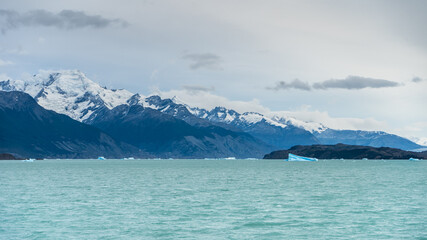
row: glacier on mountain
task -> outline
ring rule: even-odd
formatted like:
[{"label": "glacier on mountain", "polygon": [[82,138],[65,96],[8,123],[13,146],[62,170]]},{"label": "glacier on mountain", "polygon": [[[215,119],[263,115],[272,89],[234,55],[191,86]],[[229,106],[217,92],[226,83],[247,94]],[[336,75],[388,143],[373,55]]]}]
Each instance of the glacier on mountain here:
[{"label": "glacier on mountain", "polygon": [[9,80],[0,85],[2,90],[11,91],[23,91],[35,98],[38,103],[45,108],[63,114],[67,115],[76,120],[81,121],[85,120],[99,108],[104,107],[111,109],[126,102],[133,94],[126,90],[111,90],[103,87],[87,78],[84,73],[77,70],[72,70],[50,71],[41,70],[39,73],[30,77],[25,80]]}]

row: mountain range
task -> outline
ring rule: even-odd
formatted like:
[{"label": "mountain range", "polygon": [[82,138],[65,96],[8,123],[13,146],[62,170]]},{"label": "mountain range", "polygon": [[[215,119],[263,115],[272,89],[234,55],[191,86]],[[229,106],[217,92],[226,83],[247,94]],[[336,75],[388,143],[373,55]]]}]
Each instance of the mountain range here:
[{"label": "mountain range", "polygon": [[[23,115],[14,115],[16,108],[31,115],[35,111],[41,112],[43,107],[50,117],[34,119],[40,122],[20,122],[6,127],[0,132],[0,136],[11,136],[14,132],[25,139],[25,133],[21,125],[51,124],[66,116],[68,120],[62,120],[62,124],[78,125],[92,130],[91,146],[101,145],[110,151],[90,151],[78,148],[68,148],[68,152],[61,148],[49,146],[27,147],[25,152],[11,146],[10,139],[3,137],[0,151],[16,153],[25,156],[40,154],[45,156],[74,157],[92,157],[96,155],[108,155],[112,157],[129,156],[148,156],[168,158],[249,157],[260,157],[269,152],[281,149],[287,149],[295,145],[332,144],[339,143],[377,147],[390,147],[408,150],[421,149],[421,146],[403,137],[378,131],[345,130],[328,128],[319,123],[302,121],[288,116],[267,116],[254,112],[239,113],[236,111],[219,106],[211,110],[193,107],[174,98],[165,100],[156,95],[144,96],[121,89],[117,90],[105,88],[87,78],[84,73],[76,70],[63,70],[59,71],[42,71],[25,80],[8,80],[0,82],[0,91],[12,92],[13,96],[2,93],[4,118],[12,122],[14,118],[23,118]],[[32,109],[18,108],[19,102],[13,102],[17,107],[6,104],[11,96],[31,103]],[[108,138],[109,146],[104,142],[94,142],[94,132]],[[85,139],[86,135],[84,131],[77,135],[69,136],[70,142]],[[33,102],[23,95],[19,95],[18,92],[25,93],[32,97]],[[41,127],[39,132],[33,134],[41,134],[50,129]],[[57,129],[58,137],[63,130],[68,128]],[[27,149],[39,149],[32,152]],[[70,133],[63,132],[64,136]]]}]

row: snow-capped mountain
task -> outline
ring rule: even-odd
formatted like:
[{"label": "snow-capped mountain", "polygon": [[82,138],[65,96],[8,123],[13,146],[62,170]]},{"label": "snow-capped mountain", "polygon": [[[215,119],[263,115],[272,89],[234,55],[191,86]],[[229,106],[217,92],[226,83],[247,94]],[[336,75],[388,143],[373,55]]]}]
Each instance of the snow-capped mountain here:
[{"label": "snow-capped mountain", "polygon": [[32,96],[40,105],[47,109],[63,114],[67,115],[74,119],[82,122],[89,118],[95,112],[104,107],[111,109],[122,104],[126,104],[127,101],[133,94],[126,90],[112,90],[102,87],[98,84],[87,78],[84,73],[77,70],[64,70],[60,71],[41,71],[37,74],[26,80],[9,80],[0,82],[0,90],[9,91],[20,91],[25,92]]},{"label": "snow-capped mountain", "polygon": [[238,132],[215,125],[207,120],[198,118],[189,112],[187,106],[179,103],[177,99],[162,99],[158,96],[145,97],[138,94],[133,94],[125,90],[110,90],[102,87],[92,81],[79,71],[62,71],[54,72],[43,71],[24,81],[14,80],[0,81],[0,90],[9,91],[22,91],[30,94],[43,108],[67,115],[75,120],[94,126],[104,131],[114,139],[130,144],[140,151],[149,153],[153,156],[164,157],[200,158],[207,157],[261,157],[271,150],[270,146],[248,134],[243,132]]},{"label": "snow-capped mountain", "polygon": [[288,125],[292,125],[312,132],[313,128],[319,129],[323,128],[317,124],[314,128],[312,123],[308,123],[294,119],[275,116],[271,118],[255,112],[249,112],[241,114],[223,107],[218,107],[209,111],[205,109],[193,108],[185,104],[177,98],[169,99],[162,99],[158,96],[154,96],[146,97],[139,94],[134,94],[126,90],[112,90],[102,87],[85,76],[85,74],[78,70],[69,70],[51,71],[41,70],[39,73],[25,80],[9,80],[0,82],[0,90],[9,91],[23,91],[35,98],[38,103],[45,108],[63,114],[67,115],[76,120],[83,122],[87,122],[104,108],[111,109],[122,104],[133,105],[139,105],[157,110],[182,119],[193,118],[190,115],[216,123],[224,123],[228,124],[233,122],[233,125],[244,127],[249,127],[261,122],[274,126],[284,128]]},{"label": "snow-capped mountain", "polygon": [[9,91],[22,91],[31,95],[44,108],[67,115],[76,120],[89,124],[93,124],[94,119],[107,113],[120,105],[133,106],[137,105],[155,110],[181,120],[193,126],[203,127],[216,126],[233,131],[247,133],[277,149],[287,148],[296,145],[327,144],[341,143],[374,146],[384,146],[400,148],[406,150],[417,149],[421,146],[407,139],[394,135],[382,132],[343,130],[330,129],[319,123],[302,121],[292,117],[276,113],[265,115],[254,112],[239,113],[236,111],[219,106],[211,110],[191,107],[177,98],[163,99],[155,95],[147,97],[124,90],[111,90],[101,86],[87,78],[83,73],[77,70],[63,70],[59,71],[41,71],[37,74],[25,80],[9,80],[0,82],[0,90]]},{"label": "snow-capped mountain", "polygon": [[227,109],[223,107],[217,107],[209,111],[204,109],[194,108],[190,108],[190,110],[195,116],[206,119],[213,122],[220,122],[229,124],[233,123],[235,125],[245,127],[251,126],[260,122],[265,122],[270,125],[284,128],[288,125],[280,123],[269,118],[259,113],[253,112],[247,112],[240,114],[233,110]]},{"label": "snow-capped mountain", "polygon": [[[209,110],[198,108],[193,108],[183,103],[178,98],[168,99],[162,99],[158,96],[151,96],[142,100],[142,105],[148,107],[152,108],[185,121],[191,125],[204,126],[213,124],[230,130],[249,133],[251,135],[270,145],[272,149],[278,149],[287,148],[298,144],[305,145],[309,145],[319,143],[313,135],[304,129],[292,125],[288,125],[275,121],[268,117],[256,112],[246,112],[241,114],[233,110],[222,107],[217,107],[209,111]],[[141,104],[141,100],[137,102]]]},{"label": "snow-capped mountain", "polygon": [[278,149],[288,148],[295,145],[306,145],[317,144],[319,143],[315,137],[308,131],[304,129],[288,123],[279,122],[272,119],[259,113],[253,112],[246,112],[241,114],[233,110],[227,109],[223,107],[217,107],[209,111],[204,109],[194,108],[190,110],[194,115],[200,118],[206,119],[212,122],[225,124],[230,126],[235,129],[239,129],[252,135]]}]

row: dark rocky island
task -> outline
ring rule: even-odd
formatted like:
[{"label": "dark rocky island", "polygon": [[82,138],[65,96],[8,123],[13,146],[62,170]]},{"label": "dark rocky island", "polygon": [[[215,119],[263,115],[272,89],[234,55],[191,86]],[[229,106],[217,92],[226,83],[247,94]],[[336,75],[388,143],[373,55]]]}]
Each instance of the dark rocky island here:
[{"label": "dark rocky island", "polygon": [[291,148],[287,150],[274,151],[264,156],[264,159],[287,159],[289,153],[303,156],[316,158],[321,159],[361,159],[365,158],[370,159],[408,159],[410,158],[427,159],[427,151],[423,152],[417,152],[405,151],[400,149],[385,147],[374,147],[353,145],[339,144],[334,145],[312,145],[308,146],[298,145]]}]

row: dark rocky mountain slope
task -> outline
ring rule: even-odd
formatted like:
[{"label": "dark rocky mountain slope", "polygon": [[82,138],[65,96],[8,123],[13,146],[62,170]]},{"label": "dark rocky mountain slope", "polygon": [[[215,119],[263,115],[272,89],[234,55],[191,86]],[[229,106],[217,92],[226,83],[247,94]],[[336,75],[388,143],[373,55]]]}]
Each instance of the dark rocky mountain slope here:
[{"label": "dark rocky mountain slope", "polygon": [[149,155],[135,147],[120,141],[114,139],[104,132],[92,126],[87,125],[74,120],[67,116],[43,108],[29,95],[25,93],[16,91],[8,92],[0,91],[0,152],[7,152],[27,158],[95,158],[98,156],[113,157],[118,158],[130,156],[140,157]]},{"label": "dark rocky mountain slope", "polygon": [[0,153],[0,160],[20,160],[22,159],[11,154],[5,153]]},{"label": "dark rocky mountain slope", "polygon": [[239,158],[250,157],[262,157],[271,148],[264,143],[258,140],[246,133],[233,131],[204,122],[200,124],[191,125],[187,122],[173,116],[151,108],[146,108],[140,105],[121,105],[111,110],[107,111],[93,119],[92,124],[118,139],[125,141],[146,151],[158,157],[169,158],[203,158],[226,157],[235,157]]}]

